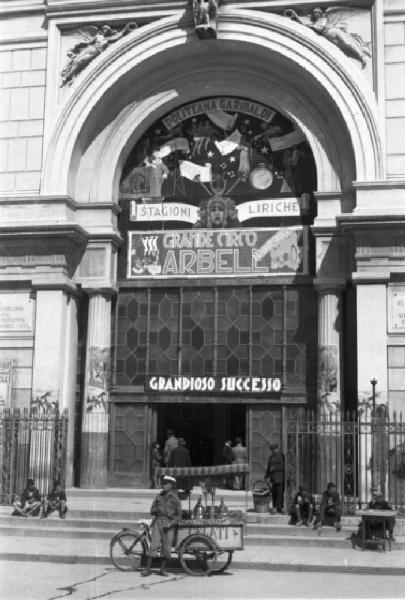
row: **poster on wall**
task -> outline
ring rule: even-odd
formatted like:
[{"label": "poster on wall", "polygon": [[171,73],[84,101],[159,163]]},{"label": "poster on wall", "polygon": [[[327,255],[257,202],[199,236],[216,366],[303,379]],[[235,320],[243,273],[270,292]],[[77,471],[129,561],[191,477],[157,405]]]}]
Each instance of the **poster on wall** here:
[{"label": "poster on wall", "polygon": [[405,333],[405,286],[397,286],[390,286],[388,289],[389,306],[388,317],[388,325],[389,333]]},{"label": "poster on wall", "polygon": [[286,275],[304,273],[304,262],[305,246],[303,227],[287,227],[282,228],[207,230],[186,230],[159,232],[153,231],[128,233],[128,278],[143,278],[214,277]]},{"label": "poster on wall", "polygon": [[11,400],[12,383],[13,369],[13,361],[7,362],[0,362],[0,406],[3,407],[10,406]]},{"label": "poster on wall", "polygon": [[10,333],[32,334],[33,328],[33,300],[25,293],[5,293],[0,295],[0,335],[6,335]]},{"label": "poster on wall", "polygon": [[87,393],[87,412],[98,410],[104,411],[106,406],[109,374],[108,371],[110,348],[104,347],[93,346],[89,348],[88,355]]}]

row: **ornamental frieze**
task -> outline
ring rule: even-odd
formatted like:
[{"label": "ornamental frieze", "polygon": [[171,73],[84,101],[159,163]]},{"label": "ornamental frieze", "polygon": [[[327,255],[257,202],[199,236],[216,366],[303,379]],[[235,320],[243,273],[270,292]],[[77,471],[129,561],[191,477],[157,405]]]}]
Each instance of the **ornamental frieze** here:
[{"label": "ornamental frieze", "polygon": [[193,7],[193,15],[196,33],[200,39],[208,39],[217,37],[217,15],[220,2],[219,0],[193,0],[192,9]]},{"label": "ornamental frieze", "polygon": [[283,12],[284,16],[289,18],[298,23],[309,28],[317,34],[323,37],[336,46],[348,56],[357,60],[361,63],[363,69],[366,65],[367,57],[371,57],[370,42],[365,42],[360,34],[348,31],[348,25],[346,21],[355,12],[339,7],[330,7],[324,10],[320,7],[316,7],[307,14],[300,16],[294,9],[288,9]]},{"label": "ornamental frieze", "polygon": [[75,44],[67,53],[67,63],[61,73],[61,88],[65,85],[71,85],[75,77],[80,73],[99,55],[103,52],[111,45],[138,27],[137,23],[133,22],[129,22],[120,29],[113,28],[106,24],[100,27],[90,26],[80,29],[75,34],[80,37],[81,41]]}]

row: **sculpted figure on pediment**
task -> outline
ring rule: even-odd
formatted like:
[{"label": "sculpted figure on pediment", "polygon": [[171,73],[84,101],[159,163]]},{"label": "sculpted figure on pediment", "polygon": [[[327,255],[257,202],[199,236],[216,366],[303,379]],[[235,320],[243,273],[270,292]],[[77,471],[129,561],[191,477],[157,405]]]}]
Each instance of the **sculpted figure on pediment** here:
[{"label": "sculpted figure on pediment", "polygon": [[219,0],[193,0],[193,14],[196,32],[200,39],[212,38],[216,38],[217,18],[217,13],[219,5]]},{"label": "sculpted figure on pediment", "polygon": [[348,56],[357,59],[361,64],[363,69],[366,65],[366,57],[371,57],[370,42],[364,42],[363,38],[357,33],[351,33],[347,31],[347,24],[343,19],[349,13],[340,7],[330,7],[324,10],[318,7],[312,10],[310,14],[304,17],[300,17],[294,9],[288,9],[284,11],[283,15],[290,18],[295,21],[310,28],[317,34],[322,36],[338,47]]},{"label": "sculpted figure on pediment", "polygon": [[67,52],[68,61],[61,73],[62,80],[61,87],[67,84],[71,85],[74,78],[111,44],[117,41],[138,27],[135,22],[130,22],[119,30],[113,28],[108,25],[104,25],[101,27],[90,26],[79,30],[77,34],[82,40]]}]

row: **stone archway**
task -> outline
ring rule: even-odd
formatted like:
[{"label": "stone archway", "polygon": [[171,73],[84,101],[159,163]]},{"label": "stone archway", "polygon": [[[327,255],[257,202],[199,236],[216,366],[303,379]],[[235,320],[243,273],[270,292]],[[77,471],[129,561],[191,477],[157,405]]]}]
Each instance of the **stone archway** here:
[{"label": "stone archway", "polygon": [[[352,194],[352,181],[375,181],[383,176],[383,159],[378,127],[378,111],[372,91],[358,69],[335,47],[280,16],[245,10],[225,10],[217,39],[206,43],[196,40],[193,29],[179,29],[178,16],[169,17],[141,28],[118,42],[107,52],[101,55],[77,78],[58,110],[54,126],[47,137],[41,193],[49,195],[68,195],[81,204],[117,202],[119,181],[123,166],[134,143],[152,123],[180,105],[205,97],[223,95],[243,97],[274,108],[293,121],[304,134],[312,150],[318,175],[318,192],[339,196]],[[82,448],[83,484],[104,486],[107,425],[89,417],[85,422]],[[109,348],[109,297],[92,281],[89,315],[89,331],[95,334],[88,339],[88,348]],[[91,456],[94,449],[99,449],[99,471]],[[100,480],[85,479],[93,473],[100,474]],[[335,314],[336,302],[326,316]],[[324,327],[326,343],[327,339],[329,321]],[[338,199],[336,213],[343,211]],[[325,295],[325,306],[329,306],[329,295]],[[348,210],[355,206],[352,200]]]},{"label": "stone archway", "polygon": [[63,105],[47,146],[42,188],[44,194],[67,194],[81,202],[116,201],[120,171],[131,146],[150,123],[179,104],[194,100],[203,95],[233,94],[271,105],[293,119],[305,134],[313,152],[319,177],[318,192],[349,191],[353,180],[371,181],[381,178],[383,169],[382,153],[378,132],[377,108],[372,92],[359,72],[339,50],[323,40],[296,28],[293,23],[277,15],[241,10],[224,12],[218,40],[202,43],[195,40],[189,41],[189,31],[178,28],[178,17],[169,17],[140,29],[115,45],[113,51],[100,56],[73,85],[71,94]]}]

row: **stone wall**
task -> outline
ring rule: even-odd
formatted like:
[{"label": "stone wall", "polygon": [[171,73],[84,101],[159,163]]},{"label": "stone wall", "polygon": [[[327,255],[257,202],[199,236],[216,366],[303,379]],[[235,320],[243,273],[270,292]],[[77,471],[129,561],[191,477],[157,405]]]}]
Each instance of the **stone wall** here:
[{"label": "stone wall", "polygon": [[8,49],[5,45],[0,53],[0,193],[6,194],[24,192],[39,193],[41,168],[42,164],[42,142],[44,115],[44,104],[46,65],[46,47]]},{"label": "stone wall", "polygon": [[385,83],[386,115],[386,138],[387,160],[387,177],[403,177],[405,173],[405,14],[400,16],[394,15],[385,19]]}]

